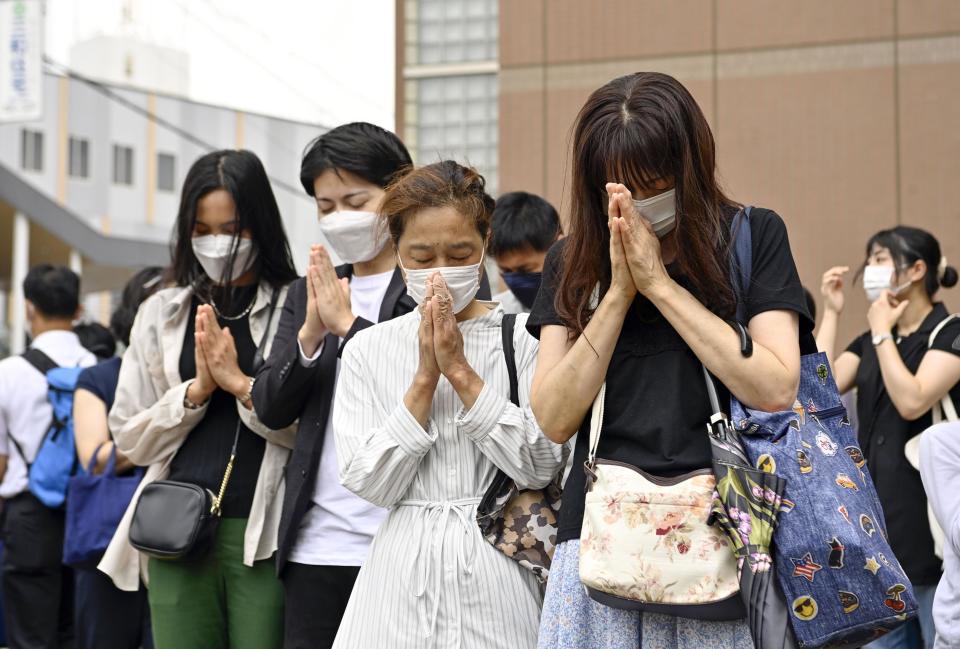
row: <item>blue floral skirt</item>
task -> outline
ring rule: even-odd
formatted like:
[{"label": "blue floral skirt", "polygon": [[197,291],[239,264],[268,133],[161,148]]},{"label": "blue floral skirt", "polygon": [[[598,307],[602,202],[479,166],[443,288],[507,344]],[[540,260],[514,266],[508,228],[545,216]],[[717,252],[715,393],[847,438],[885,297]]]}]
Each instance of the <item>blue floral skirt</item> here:
[{"label": "blue floral skirt", "polygon": [[538,649],[714,649],[720,647],[734,649],[753,649],[753,643],[745,621],[713,622],[616,609],[602,605],[590,599],[579,579],[579,541],[573,540],[558,545],[553,558],[540,624]]}]

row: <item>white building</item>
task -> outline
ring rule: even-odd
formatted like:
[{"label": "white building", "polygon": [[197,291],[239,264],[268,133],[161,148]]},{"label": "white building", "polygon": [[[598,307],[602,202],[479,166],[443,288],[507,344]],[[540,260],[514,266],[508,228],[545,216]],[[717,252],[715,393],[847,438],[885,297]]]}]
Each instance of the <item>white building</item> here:
[{"label": "white building", "polygon": [[[316,207],[300,188],[298,177],[302,150],[307,143],[322,132],[324,127],[194,102],[178,96],[117,85],[95,84],[77,78],[48,73],[44,74],[44,116],[36,122],[0,123],[0,315],[0,356],[8,338],[13,352],[22,347],[24,311],[20,286],[28,267],[40,262],[65,263],[82,270],[84,294],[117,291],[137,267],[167,263],[170,237],[177,210],[182,179],[193,161],[211,148],[244,148],[254,151],[262,160],[271,179],[297,263],[303,267],[306,255],[300,243],[316,239]],[[100,296],[84,303],[97,319],[106,320],[110,311],[110,299]]]}]

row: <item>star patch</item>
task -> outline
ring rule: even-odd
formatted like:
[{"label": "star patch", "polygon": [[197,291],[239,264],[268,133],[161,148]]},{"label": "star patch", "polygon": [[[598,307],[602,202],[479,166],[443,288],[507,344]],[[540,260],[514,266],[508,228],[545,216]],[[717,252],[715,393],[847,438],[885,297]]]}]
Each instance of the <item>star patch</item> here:
[{"label": "star patch", "polygon": [[876,576],[881,567],[873,556],[867,558],[864,568]]},{"label": "star patch", "polygon": [[809,582],[814,582],[814,577],[816,572],[822,569],[821,565],[813,561],[812,554],[808,552],[800,559],[791,558],[794,568],[793,576],[804,578]]}]

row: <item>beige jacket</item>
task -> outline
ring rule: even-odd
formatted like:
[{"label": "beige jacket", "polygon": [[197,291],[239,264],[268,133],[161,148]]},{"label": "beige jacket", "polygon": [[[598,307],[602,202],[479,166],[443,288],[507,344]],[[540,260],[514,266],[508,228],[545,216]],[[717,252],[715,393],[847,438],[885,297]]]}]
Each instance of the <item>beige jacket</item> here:
[{"label": "beige jacket", "polygon": [[[190,381],[184,381],[179,373],[179,364],[193,293],[192,288],[177,287],[158,292],[141,306],[131,332],[131,343],[123,358],[114,405],[109,416],[109,426],[118,449],[138,465],[149,467],[98,567],[122,590],[138,590],[140,578],[147,579],[145,559],[127,542],[131,521],[140,492],[147,483],[166,478],[173,457],[190,432],[204,416],[206,409],[188,410],[182,405]],[[283,495],[283,470],[294,443],[296,425],[274,432],[259,422],[256,414],[237,403],[242,423],[267,441],[245,534],[243,560],[246,565],[268,558],[275,552]],[[268,285],[260,285],[249,319],[252,339],[258,346],[266,328],[272,290]],[[287,291],[285,287],[280,293],[264,355],[269,354]]]}]

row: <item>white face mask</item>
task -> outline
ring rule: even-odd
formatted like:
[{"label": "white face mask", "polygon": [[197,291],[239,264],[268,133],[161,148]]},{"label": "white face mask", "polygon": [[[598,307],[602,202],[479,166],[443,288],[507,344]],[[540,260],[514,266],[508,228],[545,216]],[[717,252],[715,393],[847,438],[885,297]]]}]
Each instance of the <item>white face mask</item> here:
[{"label": "white face mask", "polygon": [[209,278],[216,283],[229,283],[234,281],[250,269],[257,257],[257,252],[251,239],[240,238],[237,251],[232,270],[231,277],[224,279],[223,275],[234,244],[234,237],[230,235],[205,235],[192,238],[192,246],[195,256]]},{"label": "white face mask", "polygon": [[676,221],[676,207],[675,190],[673,189],[648,199],[633,201],[634,205],[639,213],[650,223],[658,238],[663,238],[674,229]]},{"label": "white face mask", "polygon": [[422,269],[406,269],[398,259],[398,263],[404,272],[408,295],[416,301],[419,306],[423,304],[426,292],[426,281],[434,272],[439,272],[445,281],[453,299],[453,309],[455,314],[460,312],[470,304],[479,290],[480,282],[480,275],[483,259],[479,263],[466,266],[426,268]]},{"label": "white face mask", "polygon": [[344,263],[351,264],[373,260],[382,250],[390,238],[386,228],[379,226],[377,213],[362,211],[336,211],[319,219],[319,229],[329,243],[331,248]]},{"label": "white face mask", "polygon": [[892,287],[892,283],[895,272],[894,268],[890,266],[873,264],[869,264],[864,268],[863,277],[863,285],[867,299],[871,304],[879,299],[885,290],[890,290],[895,295],[910,286],[911,282],[908,281],[897,287]]}]

